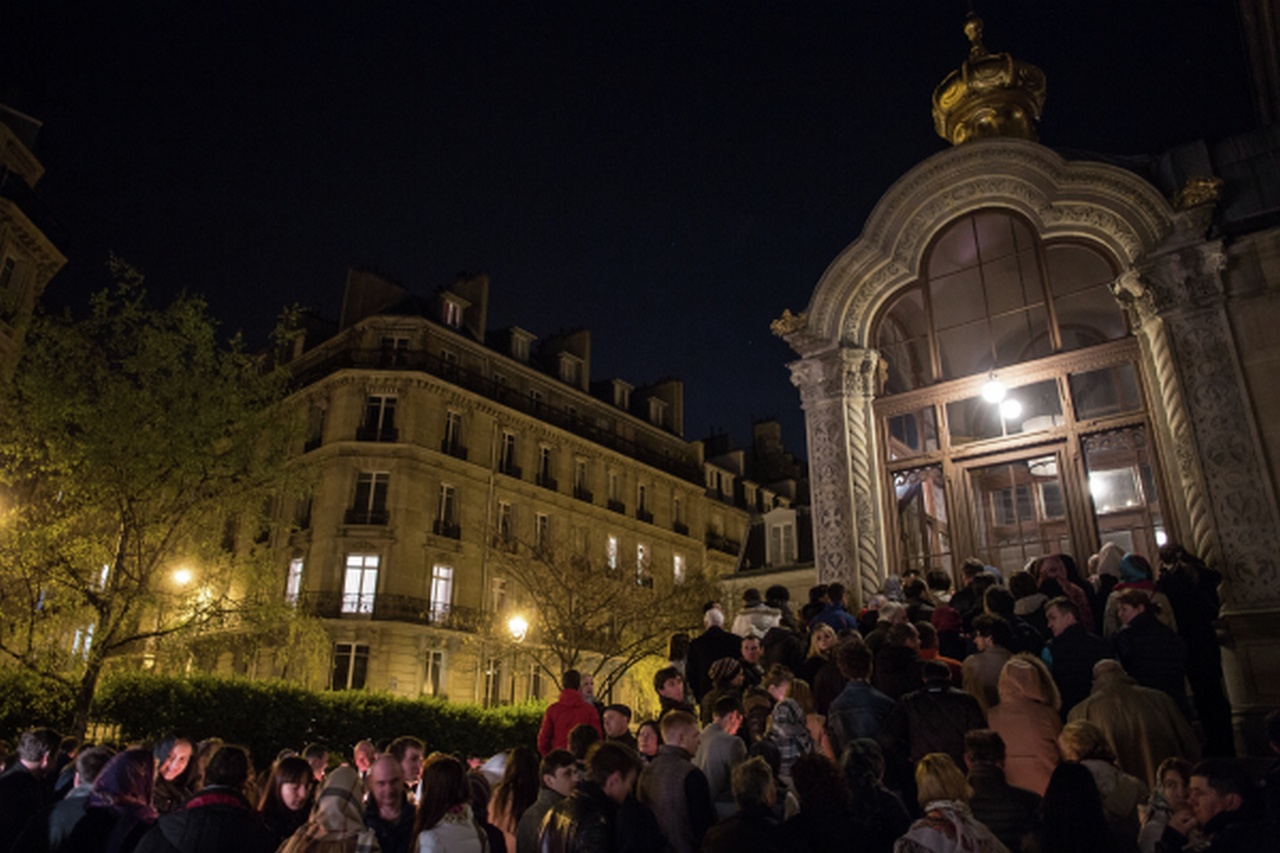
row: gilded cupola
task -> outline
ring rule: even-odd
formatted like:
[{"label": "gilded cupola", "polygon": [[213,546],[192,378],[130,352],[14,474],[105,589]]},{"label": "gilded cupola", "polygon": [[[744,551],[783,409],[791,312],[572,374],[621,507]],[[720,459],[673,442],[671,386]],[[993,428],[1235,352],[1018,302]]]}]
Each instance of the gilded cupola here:
[{"label": "gilded cupola", "polygon": [[1040,117],[1045,95],[1045,76],[1035,65],[1013,59],[1008,53],[989,53],[983,43],[983,22],[972,11],[965,20],[965,32],[971,44],[968,58],[939,84],[933,95],[933,116],[937,133],[955,146],[975,138],[998,137],[1014,137],[1037,141],[1036,123]]}]

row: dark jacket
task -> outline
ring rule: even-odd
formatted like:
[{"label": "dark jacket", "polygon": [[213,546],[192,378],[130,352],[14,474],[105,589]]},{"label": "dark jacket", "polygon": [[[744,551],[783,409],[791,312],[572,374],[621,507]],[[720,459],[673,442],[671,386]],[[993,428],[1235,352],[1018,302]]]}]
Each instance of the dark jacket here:
[{"label": "dark jacket", "polygon": [[275,849],[270,835],[259,816],[239,793],[225,787],[211,786],[201,791],[191,798],[183,809],[161,816],[154,827],[145,835],[136,849],[139,853],[272,853]]},{"label": "dark jacket", "polygon": [[554,806],[563,799],[562,795],[546,787],[542,787],[536,800],[524,813],[518,822],[516,834],[516,853],[536,853],[541,827],[544,819]]},{"label": "dark jacket", "polygon": [[959,767],[964,767],[964,738],[967,731],[985,727],[985,719],[977,700],[969,694],[951,686],[949,679],[930,680],[920,689],[904,695],[890,717],[889,728],[902,755],[914,763],[929,753],[940,752],[948,754]]},{"label": "dark jacket", "polygon": [[[62,801],[45,807],[30,819],[11,848],[12,853],[45,853],[52,850],[58,850],[70,835],[75,826],[84,815],[92,785],[87,783],[72,789]],[[0,840],[0,849],[3,849],[4,840]]]},{"label": "dark jacket", "polygon": [[782,625],[771,627],[762,640],[763,653],[762,664],[767,669],[774,664],[782,664],[796,674],[805,661],[806,646],[802,637],[796,631]]},{"label": "dark jacket", "polygon": [[[1207,846],[1197,848],[1200,853],[1273,853],[1280,850],[1280,840],[1272,824],[1260,815],[1242,808],[1236,810],[1219,812],[1202,829],[1208,841]],[[1188,839],[1169,826],[1156,844],[1156,853],[1182,853]]]},{"label": "dark jacket", "polygon": [[1064,718],[1069,710],[1088,696],[1092,688],[1092,669],[1097,661],[1111,656],[1107,643],[1102,638],[1087,632],[1080,623],[1068,627],[1060,634],[1047,642],[1042,656],[1049,668],[1062,696],[1062,713]]},{"label": "dark jacket", "polygon": [[571,795],[561,800],[550,812],[544,823],[539,840],[539,853],[613,853],[616,849],[614,834],[617,806],[597,783],[587,780],[580,782]]},{"label": "dark jacket", "polygon": [[180,808],[192,793],[184,781],[185,773],[175,781],[166,780],[163,776],[158,776],[155,781],[152,801],[157,812],[163,815]]},{"label": "dark jacket", "polygon": [[782,849],[796,853],[824,853],[828,851],[847,849],[850,845],[850,839],[860,839],[858,850],[873,853],[864,843],[868,834],[864,826],[851,818],[842,808],[808,808],[802,804],[801,811],[784,822],[783,829],[789,842],[788,846]]},{"label": "dark jacket", "polygon": [[699,849],[705,832],[716,820],[706,776],[692,763],[690,754],[679,746],[664,744],[659,749],[658,755],[645,767],[639,778],[638,799],[652,810],[666,836],[668,853],[694,853]]},{"label": "dark jacket", "polygon": [[632,795],[617,808],[615,827],[615,839],[617,853],[651,853],[662,850],[665,843],[665,838],[655,816],[651,810]]},{"label": "dark jacket", "polygon": [[824,624],[828,625],[839,634],[843,631],[847,633],[857,631],[858,627],[856,618],[847,611],[842,604],[834,603],[829,603],[813,619],[810,624],[810,628],[818,624]]},{"label": "dark jacket", "polygon": [[0,844],[9,844],[19,833],[31,817],[51,802],[51,785],[27,769],[21,762],[15,760],[14,764],[0,775]]},{"label": "dark jacket", "polygon": [[791,842],[770,810],[762,806],[757,806],[736,813],[710,828],[704,838],[701,850],[705,853],[780,853],[791,848]]},{"label": "dark jacket", "polygon": [[831,704],[827,716],[827,726],[836,755],[840,755],[847,743],[859,738],[881,739],[886,732],[885,725],[895,706],[893,700],[862,680],[850,681]]},{"label": "dark jacket", "polygon": [[875,657],[872,682],[877,689],[896,701],[906,694],[922,687],[921,669],[922,663],[916,650],[906,646],[885,646]]},{"label": "dark jacket", "polygon": [[1037,818],[1041,797],[1028,790],[1009,785],[1001,768],[993,764],[977,763],[970,769],[968,780],[973,793],[969,804],[975,818],[985,825],[1010,851],[1020,851],[1023,837],[1035,829],[1038,822]]},{"label": "dark jacket", "polygon": [[131,853],[155,823],[154,817],[140,815],[137,809],[118,809],[92,805],[87,807],[81,820],[77,822],[69,836],[59,849],[68,853]]},{"label": "dark jacket", "polygon": [[1148,609],[1132,617],[1131,621],[1114,635],[1115,651],[1125,670],[1141,685],[1166,692],[1186,712],[1189,708],[1185,688],[1187,653],[1186,643],[1171,629],[1165,625]]},{"label": "dark jacket", "polygon": [[708,671],[712,663],[722,658],[739,658],[741,651],[741,638],[718,626],[712,626],[691,641],[686,658],[686,682],[699,703],[712,686]]},{"label": "dark jacket", "polygon": [[380,817],[377,801],[370,795],[367,800],[364,820],[366,826],[374,830],[382,853],[407,853],[416,848],[413,844],[415,839],[413,832],[415,811],[406,794],[402,804],[399,818],[395,820],[387,820]]}]

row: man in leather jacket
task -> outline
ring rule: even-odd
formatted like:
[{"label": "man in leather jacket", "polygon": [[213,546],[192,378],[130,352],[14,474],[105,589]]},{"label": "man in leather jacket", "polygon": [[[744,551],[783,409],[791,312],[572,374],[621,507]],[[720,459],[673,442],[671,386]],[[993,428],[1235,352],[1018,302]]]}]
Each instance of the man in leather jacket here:
[{"label": "man in leather jacket", "polygon": [[616,848],[615,828],[618,808],[627,798],[641,769],[639,757],[634,751],[615,743],[603,742],[593,746],[588,754],[586,776],[570,795],[557,804],[549,814],[543,826],[539,844],[539,853],[612,853]]}]

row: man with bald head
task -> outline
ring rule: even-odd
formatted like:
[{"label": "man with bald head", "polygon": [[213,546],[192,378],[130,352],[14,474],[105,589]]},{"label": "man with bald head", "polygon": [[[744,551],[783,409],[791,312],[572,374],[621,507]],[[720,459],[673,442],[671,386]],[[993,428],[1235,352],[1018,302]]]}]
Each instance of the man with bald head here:
[{"label": "man with bald head", "polygon": [[414,810],[408,799],[402,766],[391,754],[382,754],[377,757],[370,766],[367,783],[368,791],[365,819],[366,826],[374,830],[383,853],[409,853],[413,840]]}]

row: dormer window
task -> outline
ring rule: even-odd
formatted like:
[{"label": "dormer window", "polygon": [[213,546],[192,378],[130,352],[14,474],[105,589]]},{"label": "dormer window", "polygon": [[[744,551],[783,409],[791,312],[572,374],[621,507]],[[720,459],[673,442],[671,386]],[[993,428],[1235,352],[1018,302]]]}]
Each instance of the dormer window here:
[{"label": "dormer window", "polygon": [[558,358],[559,379],[567,384],[577,387],[581,385],[582,363],[580,359],[568,353],[559,353]]},{"label": "dormer window", "polygon": [[446,326],[456,329],[460,329],[462,325],[463,311],[463,306],[446,295],[442,301],[442,321]]},{"label": "dormer window", "polygon": [[536,340],[536,336],[518,327],[511,327],[510,332],[510,356],[517,361],[528,363],[532,341]]},{"label": "dormer window", "polygon": [[660,399],[651,397],[648,401],[650,423],[660,427],[665,426],[666,420],[667,403]]}]

